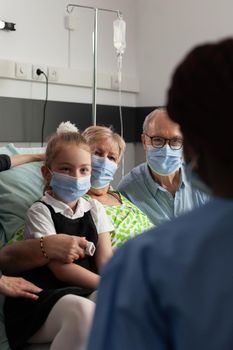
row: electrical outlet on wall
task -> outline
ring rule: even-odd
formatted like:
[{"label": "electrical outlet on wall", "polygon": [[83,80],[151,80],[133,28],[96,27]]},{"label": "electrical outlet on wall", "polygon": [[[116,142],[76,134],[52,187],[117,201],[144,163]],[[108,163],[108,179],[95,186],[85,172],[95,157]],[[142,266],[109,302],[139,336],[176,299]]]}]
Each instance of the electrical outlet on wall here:
[{"label": "electrical outlet on wall", "polygon": [[25,79],[29,77],[30,79],[30,74],[29,74],[31,65],[26,63],[22,63],[16,62],[15,65],[15,77],[21,79]]},{"label": "electrical outlet on wall", "polygon": [[36,64],[32,66],[32,79],[34,80],[41,81],[45,80],[45,78],[43,74],[38,75],[37,73],[37,69],[39,69],[45,73],[47,76],[47,67],[42,65],[36,65]]},{"label": "electrical outlet on wall", "polygon": [[48,67],[48,80],[53,82],[57,82],[59,77],[58,70],[57,68],[53,67]]}]

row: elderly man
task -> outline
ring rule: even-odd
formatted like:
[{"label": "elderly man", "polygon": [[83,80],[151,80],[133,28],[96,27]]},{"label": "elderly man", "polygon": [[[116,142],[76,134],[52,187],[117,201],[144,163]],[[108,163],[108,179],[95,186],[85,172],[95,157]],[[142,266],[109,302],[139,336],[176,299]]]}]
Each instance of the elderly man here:
[{"label": "elderly man", "polygon": [[156,226],[191,209],[196,206],[203,204],[209,199],[208,195],[191,186],[190,182],[186,178],[183,168],[183,140],[179,125],[172,121],[169,117],[165,109],[156,109],[149,114],[146,118],[143,125],[143,131],[141,138],[146,156],[146,163],[143,163],[131,170],[121,181],[118,187],[119,191],[144,212]]}]

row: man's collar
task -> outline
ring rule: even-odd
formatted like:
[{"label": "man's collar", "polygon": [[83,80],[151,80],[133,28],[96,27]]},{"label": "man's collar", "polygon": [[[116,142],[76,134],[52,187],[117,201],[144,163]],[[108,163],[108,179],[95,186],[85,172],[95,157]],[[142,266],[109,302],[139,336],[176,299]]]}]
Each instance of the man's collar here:
[{"label": "man's collar", "polygon": [[144,164],[144,168],[145,174],[147,185],[152,193],[154,195],[155,195],[160,186],[154,179],[152,176],[148,165],[146,161]]},{"label": "man's collar", "polygon": [[184,185],[185,186],[189,184],[189,182],[188,182],[184,168],[184,162],[181,167],[181,184],[180,186]]},{"label": "man's collar", "polygon": [[[158,190],[163,188],[153,177],[150,170],[148,165],[146,161],[144,164],[144,169],[146,177],[146,180],[151,192],[152,192],[154,196]],[[183,164],[180,169],[181,169],[181,173],[179,189],[182,186],[186,186],[188,183],[184,169]]]}]

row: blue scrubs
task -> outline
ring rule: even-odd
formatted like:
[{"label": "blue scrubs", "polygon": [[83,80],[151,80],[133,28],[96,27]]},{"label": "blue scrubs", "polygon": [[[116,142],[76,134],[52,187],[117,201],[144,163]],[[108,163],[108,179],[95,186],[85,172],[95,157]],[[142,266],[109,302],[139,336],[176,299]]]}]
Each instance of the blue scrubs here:
[{"label": "blue scrubs", "polygon": [[170,349],[183,350],[233,350],[233,200],[216,198],[209,201],[206,205],[143,234],[127,242],[116,253],[103,270],[98,295],[97,306],[89,342],[88,350],[166,350]]}]

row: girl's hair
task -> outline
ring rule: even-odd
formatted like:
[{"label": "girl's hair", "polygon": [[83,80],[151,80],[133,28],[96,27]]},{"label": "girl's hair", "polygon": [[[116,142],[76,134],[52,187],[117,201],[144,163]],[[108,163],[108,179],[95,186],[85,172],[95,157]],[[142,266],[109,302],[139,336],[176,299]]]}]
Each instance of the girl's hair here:
[{"label": "girl's hair", "polygon": [[[61,124],[58,128],[56,133],[51,136],[47,144],[45,156],[45,166],[46,166],[50,169],[53,161],[64,146],[72,144],[79,146],[85,150],[91,153],[90,147],[85,139],[80,132],[76,129],[78,131],[74,131],[75,129],[76,128],[70,129],[71,131],[67,130],[67,128],[60,128]],[[48,181],[45,185],[44,192],[50,189]],[[66,123],[61,123],[64,124]]]},{"label": "girl's hair", "polygon": [[78,132],[59,132],[61,133],[56,133],[50,137],[50,138],[47,145],[45,157],[45,165],[49,167],[49,169],[51,165],[54,158],[55,159],[57,155],[62,149],[64,145],[73,144],[80,146],[86,150],[90,152],[90,147],[84,137]]},{"label": "girl's hair", "polygon": [[117,144],[119,149],[119,159],[121,159],[125,149],[125,142],[123,138],[117,133],[113,131],[112,127],[96,126],[91,126],[84,130],[82,134],[85,139],[92,149],[92,146],[96,144],[97,142],[102,141],[113,142]]}]

